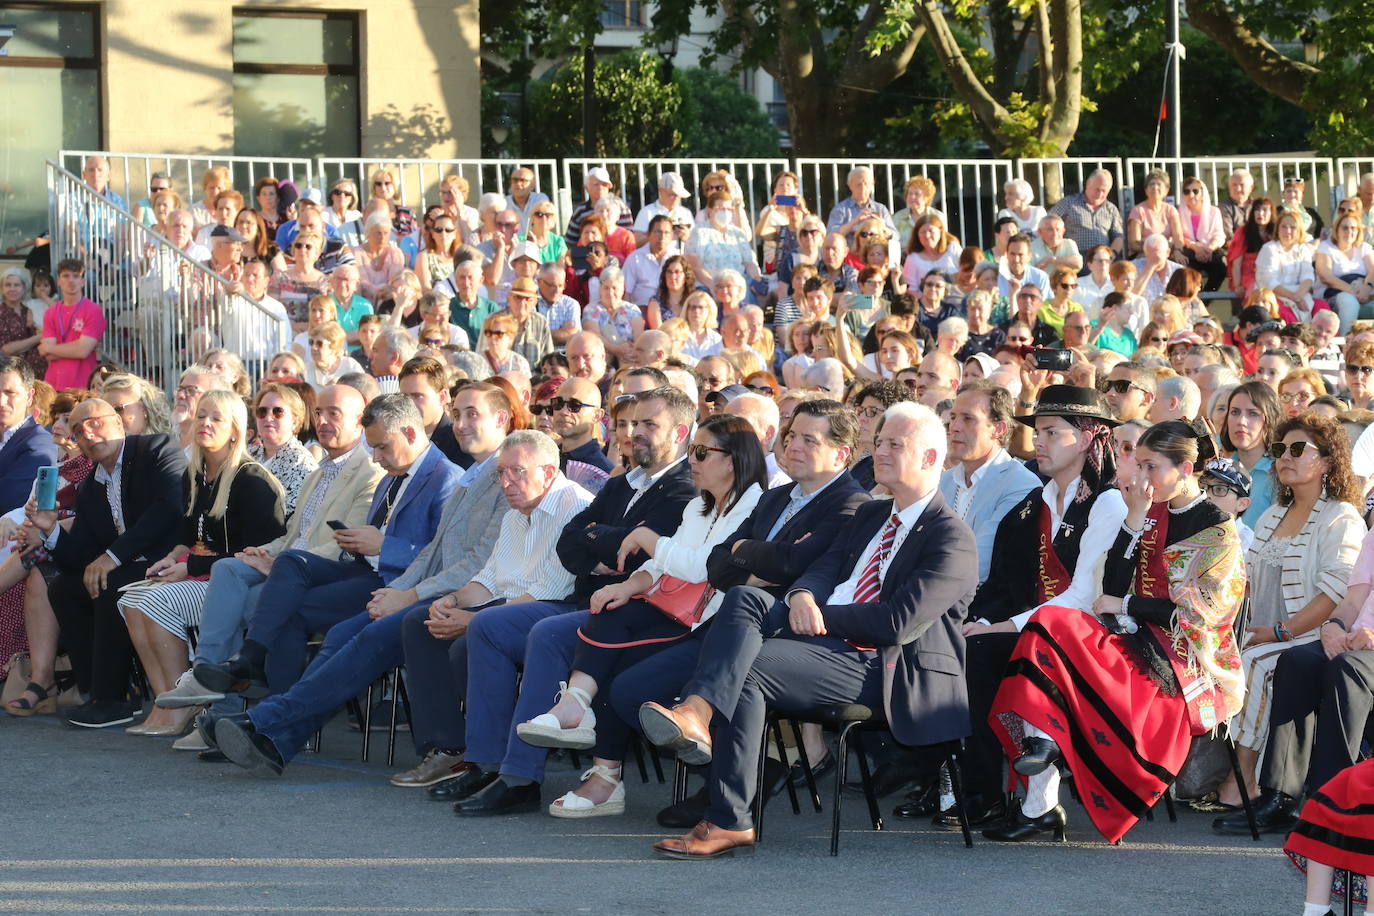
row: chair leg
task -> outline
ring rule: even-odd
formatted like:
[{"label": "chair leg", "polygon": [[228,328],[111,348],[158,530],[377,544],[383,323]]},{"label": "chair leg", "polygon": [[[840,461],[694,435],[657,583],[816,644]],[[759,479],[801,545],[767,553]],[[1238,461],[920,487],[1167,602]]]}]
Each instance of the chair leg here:
[{"label": "chair leg", "polygon": [[672,790],[672,800],[673,804],[678,804],[684,801],[687,796],[686,786],[687,786],[688,771],[686,766],[679,758],[675,762],[674,778]]},{"label": "chair leg", "polygon": [[659,750],[655,745],[648,748],[650,758],[658,784],[665,784],[665,778],[660,755]]},{"label": "chair leg", "polygon": [[954,750],[947,757],[947,767],[954,795],[964,842],[967,848],[973,848],[973,840],[963,787],[961,766],[959,752]]},{"label": "chair leg", "polygon": [[[1354,873],[1348,869],[1342,869],[1337,872],[1338,875],[1344,875],[1344,885],[1345,891],[1343,905],[1343,912],[1344,916],[1354,916],[1354,889],[1353,885],[1354,877]],[[1370,904],[1366,903],[1366,910],[1368,913]]]},{"label": "chair leg", "polygon": [[836,763],[832,805],[831,856],[838,856],[841,818],[843,787],[847,777],[848,759],[848,745],[849,733],[857,723],[850,722],[841,726],[837,740],[837,752],[839,756]]},{"label": "chair leg", "polygon": [[763,829],[763,816],[767,795],[767,787],[765,781],[769,726],[768,720],[766,717],[759,745],[759,753],[757,765],[755,794],[751,805],[754,824],[756,844],[762,841]]},{"label": "chair leg", "polygon": [[394,766],[396,742],[402,675],[402,667],[397,667],[391,672],[392,684],[392,693],[390,709],[390,717],[388,733],[387,764],[389,768]]},{"label": "chair leg", "polygon": [[[780,720],[775,717],[771,721],[771,728],[780,760],[785,768],[787,765],[787,757]],[[791,781],[789,768],[788,778],[785,785],[787,790],[792,810],[795,815],[801,813],[796,790]],[[804,755],[804,749],[799,747],[798,752]],[[763,747],[766,753],[766,734]]]},{"label": "chair leg", "polygon": [[1256,820],[1253,805],[1248,792],[1235,747],[1234,737],[1228,735],[1226,744],[1238,790],[1251,832],[1254,841],[1260,841],[1260,834]]},{"label": "chair leg", "polygon": [[799,723],[794,718],[790,721],[803,770],[807,787],[812,799],[815,812],[819,813],[823,810],[813,771],[806,753]]},{"label": "chair leg", "polygon": [[875,831],[883,829],[883,823],[876,796],[873,791],[872,782],[862,736],[862,729],[854,733],[854,747],[859,766],[861,779],[870,815],[870,820]]},{"label": "chair leg", "polygon": [[375,682],[368,685],[365,703],[360,720],[362,728],[362,762],[367,763],[369,758],[370,746],[371,720]]},{"label": "chair leg", "polygon": [[642,742],[638,738],[637,734],[631,733],[629,744],[635,758],[641,779],[641,783],[648,783],[648,775],[644,755]]},{"label": "chair leg", "polygon": [[1166,810],[1170,823],[1178,823],[1177,813],[1170,789],[1166,789],[1164,796],[1164,802]]}]

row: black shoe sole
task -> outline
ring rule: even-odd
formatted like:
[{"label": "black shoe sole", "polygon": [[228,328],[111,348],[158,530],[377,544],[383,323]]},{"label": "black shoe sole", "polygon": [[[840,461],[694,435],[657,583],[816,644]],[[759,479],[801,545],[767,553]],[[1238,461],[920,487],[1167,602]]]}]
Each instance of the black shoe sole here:
[{"label": "black shoe sole", "polygon": [[497,809],[471,809],[465,810],[461,808],[461,802],[454,804],[454,815],[461,817],[497,817],[511,814],[534,813],[542,808],[542,799],[537,797],[531,800],[507,806]]},{"label": "black shoe sole", "polygon": [[237,723],[227,719],[221,719],[216,722],[216,739],[218,748],[229,761],[259,776],[280,776],[282,772],[252,741],[249,732]]},{"label": "black shoe sole", "polygon": [[237,679],[216,667],[197,665],[193,670],[193,674],[201,685],[211,690],[227,694],[234,694],[246,699],[261,699],[267,696],[269,690],[265,681],[250,679]]}]

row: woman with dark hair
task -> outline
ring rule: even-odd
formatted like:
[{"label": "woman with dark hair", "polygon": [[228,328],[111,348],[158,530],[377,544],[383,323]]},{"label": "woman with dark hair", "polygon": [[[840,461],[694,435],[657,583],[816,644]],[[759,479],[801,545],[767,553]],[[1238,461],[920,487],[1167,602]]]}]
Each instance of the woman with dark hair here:
[{"label": "woman with dark hair", "polygon": [[1220,432],[1221,446],[1227,456],[1238,462],[1251,478],[1251,505],[1242,515],[1242,521],[1253,530],[1263,512],[1274,502],[1273,461],[1268,452],[1282,418],[1281,407],[1273,388],[1261,381],[1252,380],[1237,386],[1228,397],[1225,423]]},{"label": "woman with dark hair", "polygon": [[[1204,277],[1202,273],[1194,269],[1185,267],[1173,272],[1165,286],[1165,293],[1176,298],[1180,303],[1185,321],[1184,327],[1191,327],[1193,323],[1209,316],[1206,307],[1198,296],[1203,286]],[[1185,328],[1181,327],[1173,329],[1177,331]]]},{"label": "woman with dark hair", "polygon": [[[1274,669],[1282,652],[1317,639],[1318,629],[1343,599],[1366,530],[1360,514],[1362,492],[1351,470],[1349,441],[1339,422],[1309,412],[1282,421],[1270,450],[1277,482],[1275,502],[1259,516],[1245,561],[1252,586],[1250,616],[1242,658],[1246,679],[1245,703],[1236,732],[1237,754],[1250,796],[1255,795],[1255,767],[1268,735]],[[1229,777],[1219,791],[1219,800],[1227,805],[1241,803],[1234,779]]]},{"label": "woman with dark hair", "polygon": [[1208,430],[1202,422],[1165,421],[1143,432],[1134,451],[1135,474],[1119,483],[1129,512],[1106,559],[1102,594],[1093,605],[1093,614],[1053,605],[1037,611],[1023,630],[988,718],[1011,760],[1015,778],[1027,784],[1022,807],[983,835],[995,841],[1021,841],[1050,830],[1062,841],[1067,815],[1058,802],[1060,760],[1068,766],[1091,821],[1110,842],[1121,838],[1168,790],[1187,757],[1192,737],[1213,730],[1242,707],[1243,681],[1232,625],[1245,594],[1245,572],[1235,523],[1200,491],[1197,476],[1214,453]]},{"label": "woman with dark hair", "polygon": [[263,216],[256,210],[245,208],[239,211],[234,221],[234,227],[245,239],[243,252],[245,261],[256,259],[270,260],[279,254]]},{"label": "woman with dark hair", "polygon": [[[534,746],[593,749],[593,765],[584,775],[581,786],[549,805],[553,816],[579,818],[623,813],[625,804],[620,762],[632,727],[614,713],[605,700],[613,680],[622,675],[640,681],[651,670],[677,671],[681,667],[654,656],[667,652],[686,656],[682,679],[686,678],[700,646],[694,643],[722,603],[723,594],[715,593],[707,583],[706,559],[713,548],[731,535],[752,511],[767,484],[766,461],[756,432],[742,417],[721,413],[700,424],[688,452],[691,474],[700,494],[684,508],[681,525],[673,536],[661,536],[643,525],[625,536],[619,551],[620,563],[636,551],[649,555],[648,561],[626,580],[600,589],[591,597],[591,615],[581,629],[572,672],[552,710],[516,727],[518,736]],[[680,607],[682,617],[670,616],[665,607]],[[681,686],[662,684],[671,692]]]},{"label": "woman with dark hair", "polygon": [[684,255],[674,255],[664,261],[657,290],[646,307],[646,327],[652,329],[658,328],[662,322],[684,314],[685,299],[696,289],[696,276],[689,260]]},{"label": "woman with dark hair", "polygon": [[288,518],[294,513],[303,482],[319,467],[319,462],[306,448],[299,438],[306,427],[307,417],[304,401],[292,387],[278,383],[269,383],[262,386],[252,401],[250,421],[255,427],[256,439],[248,449],[248,456],[263,465],[276,479],[283,489],[285,511]]},{"label": "woman with dark hair", "polygon": [[1272,200],[1262,196],[1254,201],[1244,225],[1237,229],[1227,248],[1227,263],[1231,289],[1243,298],[1255,286],[1255,263],[1263,246],[1276,237],[1276,209]]},{"label": "woman with dark hair", "polygon": [[279,180],[272,176],[264,176],[256,181],[254,188],[254,201],[257,205],[256,210],[263,220],[270,234],[274,236],[282,220],[279,204]]}]

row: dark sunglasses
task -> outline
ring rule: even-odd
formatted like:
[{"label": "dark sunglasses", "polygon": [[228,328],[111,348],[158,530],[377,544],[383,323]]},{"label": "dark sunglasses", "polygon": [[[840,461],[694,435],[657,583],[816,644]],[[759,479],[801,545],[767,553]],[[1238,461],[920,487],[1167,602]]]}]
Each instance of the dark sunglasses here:
[{"label": "dark sunglasses", "polygon": [[529,409],[533,416],[551,415],[555,413],[556,409],[550,404],[533,404]]},{"label": "dark sunglasses", "polygon": [[1345,372],[1354,374],[1355,373],[1366,375],[1366,376],[1374,372],[1374,366],[1366,365],[1348,365],[1344,367]]},{"label": "dark sunglasses", "polygon": [[[1275,460],[1280,460],[1287,454],[1296,459],[1302,456],[1308,446],[1313,444],[1306,441],[1298,441],[1290,444],[1279,442],[1271,444],[1268,449],[1269,455]],[[1313,449],[1317,448],[1314,444]]]},{"label": "dark sunglasses", "polygon": [[585,408],[596,406],[590,403],[583,402],[575,398],[554,397],[549,402],[551,409],[556,412],[566,409],[574,413],[580,412]]},{"label": "dark sunglasses", "polygon": [[1079,284],[1075,282],[1071,283],[1065,282],[1059,283],[1060,289],[1075,289],[1079,288]]},{"label": "dark sunglasses", "polygon": [[1119,394],[1125,394],[1133,387],[1138,387],[1131,381],[1127,379],[1112,379],[1104,382],[1102,388],[1103,392],[1113,392]]},{"label": "dark sunglasses", "polygon": [[499,337],[506,336],[509,332],[504,330],[494,329],[488,329],[483,332],[486,337]]},{"label": "dark sunglasses", "polygon": [[304,242],[297,242],[292,244],[292,249],[299,249],[308,248],[312,247],[312,243]]},{"label": "dark sunglasses", "polygon": [[721,448],[709,446],[701,444],[693,444],[687,448],[687,454],[693,459],[698,462],[704,461],[711,452],[717,452],[723,454],[730,454],[727,450]]},{"label": "dark sunglasses", "polygon": [[255,415],[257,419],[263,419],[267,418],[269,414],[276,419],[280,419],[284,417],[286,413],[286,409],[281,406],[268,407],[264,406],[258,406],[255,411]]},{"label": "dark sunglasses", "polygon": [[1184,188],[1182,192],[1183,194],[1188,196],[1197,195],[1201,194],[1201,189],[1196,187],[1192,188]]}]

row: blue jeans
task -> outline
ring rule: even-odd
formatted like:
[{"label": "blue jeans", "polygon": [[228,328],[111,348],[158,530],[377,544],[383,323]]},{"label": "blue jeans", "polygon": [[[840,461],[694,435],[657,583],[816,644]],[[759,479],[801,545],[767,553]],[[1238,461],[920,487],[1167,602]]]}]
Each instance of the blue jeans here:
[{"label": "blue jeans", "polygon": [[301,678],[287,692],[268,697],[248,713],[255,728],[271,740],[285,762],[289,762],[315,731],[322,727],[337,708],[363,691],[385,672],[401,664],[404,659],[401,642],[402,623],[407,613],[418,607],[428,608],[430,602],[424,602],[374,621],[365,611],[331,627],[319,652]]},{"label": "blue jeans", "polygon": [[354,561],[329,560],[305,551],[287,550],[277,558],[262,591],[248,637],[267,648],[266,671],[269,689],[272,694],[284,692],[296,682],[305,667],[306,644],[311,633],[326,631],[357,613],[385,582],[369,565]]},{"label": "blue jeans", "polygon": [[214,564],[204,601],[194,662],[199,663],[221,664],[237,653],[242,644],[244,633],[251,623],[262,588],[268,578],[243,561],[235,558],[226,558]]},{"label": "blue jeans", "polygon": [[1352,323],[1357,320],[1366,316],[1360,313],[1370,311],[1374,302],[1362,307],[1353,294],[1342,291],[1332,293],[1326,297],[1328,303],[1340,318],[1339,333],[1343,335],[1347,333]]},{"label": "blue jeans", "polygon": [[[515,725],[549,710],[555,701],[559,682],[567,679],[578,642],[576,631],[589,614],[566,602],[532,602],[489,609],[475,617],[469,627],[467,686],[469,727],[466,759],[481,764],[500,764],[501,774],[542,782],[547,749],[530,746],[515,735]],[[523,662],[523,671],[517,699],[517,671]]]}]

